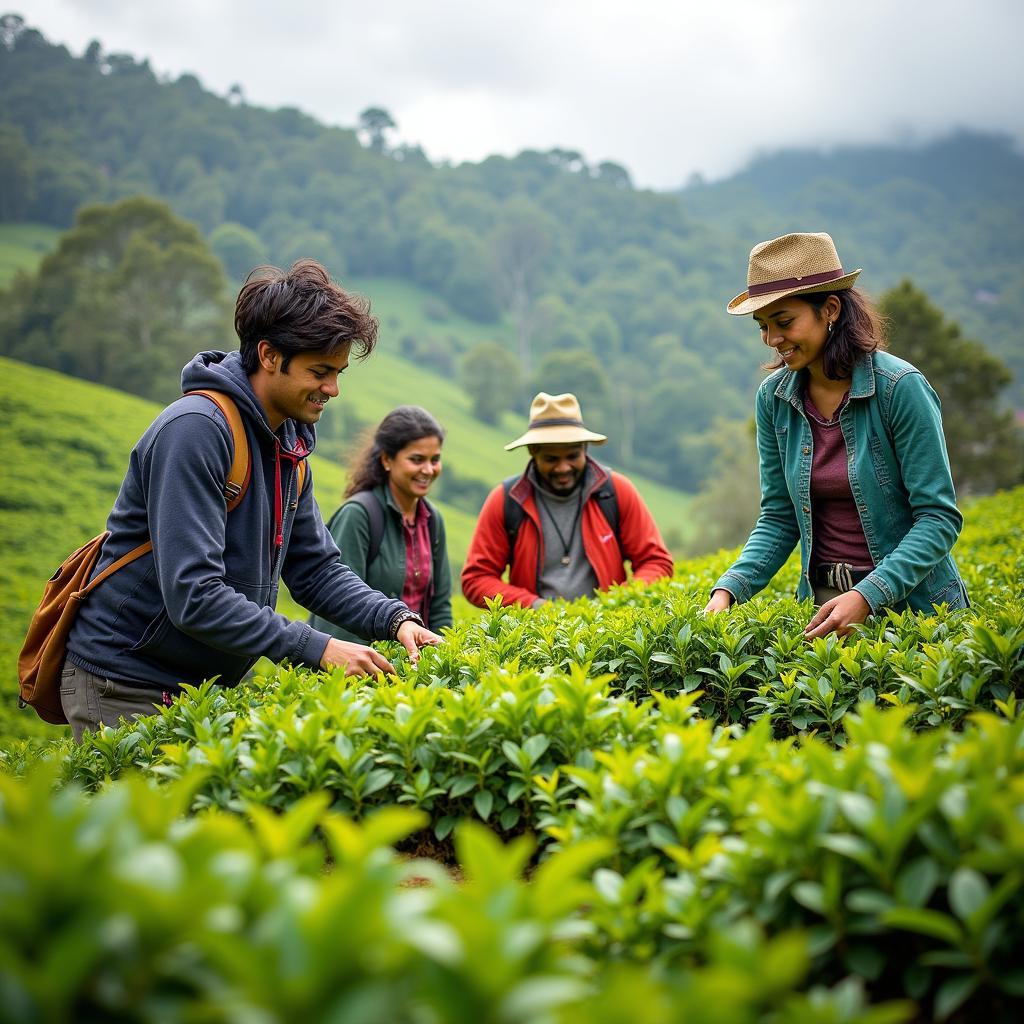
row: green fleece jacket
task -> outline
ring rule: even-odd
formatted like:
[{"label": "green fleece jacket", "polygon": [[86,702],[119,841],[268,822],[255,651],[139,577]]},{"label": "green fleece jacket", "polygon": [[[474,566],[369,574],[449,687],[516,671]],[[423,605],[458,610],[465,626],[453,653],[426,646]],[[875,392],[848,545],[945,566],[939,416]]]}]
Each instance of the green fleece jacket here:
[{"label": "green fleece jacket", "polygon": [[[381,484],[372,492],[382,505],[384,512],[384,529],[377,557],[367,566],[370,532],[369,517],[365,508],[357,502],[344,503],[327,524],[341,554],[341,560],[371,587],[385,595],[401,599],[406,573],[406,551],[400,511],[388,487]],[[425,624],[434,631],[452,625],[451,594],[451,574],[448,560],[444,522],[436,506],[428,505],[431,515],[437,519],[432,555],[432,576],[428,588]],[[313,616],[310,621],[313,627],[340,639],[362,643],[369,639],[346,631],[317,616]]]}]

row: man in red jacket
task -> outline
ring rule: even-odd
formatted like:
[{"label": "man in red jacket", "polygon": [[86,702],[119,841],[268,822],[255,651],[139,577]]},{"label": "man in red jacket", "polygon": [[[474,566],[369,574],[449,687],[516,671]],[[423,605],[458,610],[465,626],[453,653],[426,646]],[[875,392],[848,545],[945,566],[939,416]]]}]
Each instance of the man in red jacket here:
[{"label": "man in red jacket", "polygon": [[[587,455],[587,444],[604,444],[607,438],[584,427],[578,401],[572,393],[552,396],[542,392],[532,400],[528,432],[506,446],[506,451],[526,446],[532,457],[523,474],[494,488],[483,505],[462,573],[462,590],[469,602],[482,607],[487,600],[499,595],[503,603],[537,607],[546,601],[561,598],[572,600],[627,580],[624,562],[631,562],[634,578],[649,581],[672,575],[673,563],[651,514],[632,483],[623,475],[609,471]],[[502,577],[507,567],[510,575],[507,584]]]}]

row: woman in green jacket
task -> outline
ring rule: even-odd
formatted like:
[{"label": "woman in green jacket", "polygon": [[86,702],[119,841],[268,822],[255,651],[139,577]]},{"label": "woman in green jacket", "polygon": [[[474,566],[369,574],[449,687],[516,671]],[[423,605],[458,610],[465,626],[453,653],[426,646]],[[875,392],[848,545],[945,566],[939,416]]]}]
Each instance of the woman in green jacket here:
[{"label": "woman in green jacket", "polygon": [[[434,632],[452,624],[450,567],[448,562],[444,524],[439,512],[425,497],[442,470],[441,451],[445,435],[443,428],[426,410],[416,406],[400,406],[384,417],[371,439],[354,460],[343,503],[327,524],[346,565],[376,590],[403,600]],[[315,628],[345,640],[362,640],[315,616],[310,621]]]},{"label": "woman in green jacket", "polygon": [[804,630],[808,637],[849,633],[851,626],[885,607],[926,611],[939,603],[955,609],[968,605],[966,590],[950,553],[962,526],[944,441],[939,400],[919,370],[885,351],[881,319],[865,295],[852,286],[861,270],[844,271],[830,235],[799,232],[758,244],[750,254],[747,289],[728,304],[731,315],[752,315],[775,358],[756,398],[756,416],[761,487],[760,516],[738,559],[717,582],[705,612],[716,612],[749,598],[769,583],[799,540],[802,566],[797,597],[813,597],[819,607]]}]

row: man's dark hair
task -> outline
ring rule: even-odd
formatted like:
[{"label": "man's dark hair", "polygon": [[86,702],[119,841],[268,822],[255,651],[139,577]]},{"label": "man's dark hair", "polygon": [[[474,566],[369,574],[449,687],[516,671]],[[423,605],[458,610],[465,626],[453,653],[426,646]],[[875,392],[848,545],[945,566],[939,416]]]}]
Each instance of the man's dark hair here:
[{"label": "man's dark hair", "polygon": [[[854,363],[862,356],[887,347],[886,334],[886,321],[865,293],[855,288],[834,292],[799,293],[791,297],[811,304],[817,317],[821,319],[821,310],[830,295],[835,295],[841,306],[840,312],[827,339],[823,352],[823,371],[829,380],[839,380],[851,377]],[[765,370],[777,370],[786,364],[777,354],[775,359],[762,365]]]},{"label": "man's dark hair", "polygon": [[314,259],[303,259],[294,263],[287,272],[272,266],[257,267],[247,276],[236,301],[234,327],[239,339],[242,364],[247,374],[255,373],[258,365],[258,343],[264,339],[283,354],[282,370],[286,373],[292,356],[302,352],[333,352],[345,344],[352,344],[357,358],[363,359],[372,352],[377,340],[378,321],[370,312],[369,302],[361,297],[349,295],[331,279],[326,269]]},{"label": "man's dark hair", "polygon": [[408,445],[425,437],[436,437],[442,444],[445,438],[445,431],[434,417],[423,408],[416,406],[400,406],[388,413],[371,436],[355,455],[349,468],[349,482],[343,497],[348,498],[361,491],[370,490],[384,483],[387,477],[381,461],[381,455],[386,454],[391,458]]}]

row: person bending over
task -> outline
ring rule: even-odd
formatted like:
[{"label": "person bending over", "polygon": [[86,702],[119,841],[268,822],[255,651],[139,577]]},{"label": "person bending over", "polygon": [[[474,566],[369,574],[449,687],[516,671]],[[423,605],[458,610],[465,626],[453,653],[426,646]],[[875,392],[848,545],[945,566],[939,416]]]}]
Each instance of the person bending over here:
[{"label": "person bending over", "polygon": [[[337,396],[351,353],[368,356],[376,341],[377,323],[364,302],[346,294],[317,262],[304,259],[285,272],[269,267],[252,272],[238,295],[234,322],[241,346],[238,352],[201,352],[182,370],[182,396],[156,418],[132,451],[126,475],[106,526],[109,532],[93,575],[150,539],[153,549],[111,575],[86,600],[70,633],[61,684],[61,703],[78,741],[84,731],[153,711],[187,684],[214,677],[223,685],[235,685],[260,655],[319,668],[342,667],[349,675],[391,671],[389,661],[370,647],[340,640],[274,612],[281,578],[299,604],[364,637],[399,639],[415,660],[419,647],[439,640],[403,602],[379,594],[343,564],[317,509],[310,478],[299,493],[299,464],[314,450],[316,425],[327,402]],[[240,503],[228,513],[226,488],[233,457],[233,436],[223,412],[200,389],[226,393],[239,411],[249,447],[249,480]]]},{"label": "person bending over", "polygon": [[939,603],[958,609],[968,604],[967,592],[950,553],[962,526],[949,467],[938,397],[918,369],[885,351],[881,320],[868,298],[853,285],[861,270],[845,271],[828,233],[794,233],[757,244],[750,254],[747,289],[728,304],[729,314],[753,316],[763,342],[774,353],[770,374],[759,387],[755,405],[761,488],[760,515],[737,561],[716,583],[705,611],[712,614],[749,598],[767,585],[799,541],[802,571],[796,596],[814,599],[818,607],[804,631],[809,638],[835,631],[840,636],[881,608],[928,610]]}]

